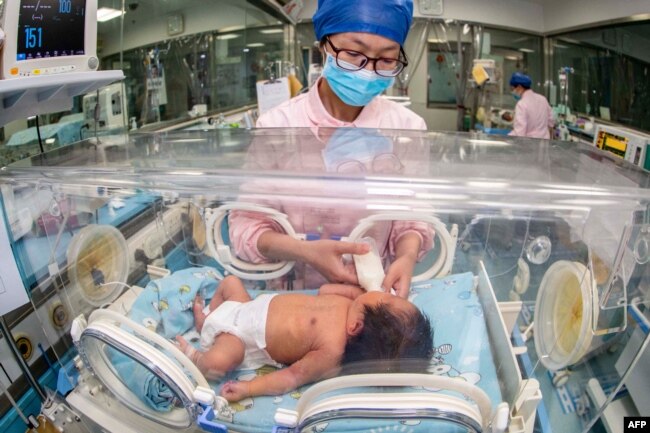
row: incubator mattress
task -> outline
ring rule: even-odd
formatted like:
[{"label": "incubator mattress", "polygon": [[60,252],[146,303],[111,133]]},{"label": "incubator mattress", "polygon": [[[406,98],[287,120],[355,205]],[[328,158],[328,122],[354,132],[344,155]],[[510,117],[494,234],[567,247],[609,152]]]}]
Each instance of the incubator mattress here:
[{"label": "incubator mattress", "polygon": [[[414,284],[410,300],[429,316],[433,327],[435,353],[429,370],[432,375],[442,375],[467,381],[481,388],[489,397],[494,407],[502,401],[497,374],[490,347],[483,309],[478,300],[472,273],[464,273]],[[248,398],[217,413],[214,421],[226,425],[229,431],[248,433],[267,433],[274,424],[273,418],[277,408],[294,409],[301,395],[310,386],[305,386],[285,395]],[[378,432],[382,431],[411,432],[457,432],[466,430],[445,421],[418,419],[359,419],[328,420],[311,427],[308,431],[328,432]],[[234,371],[221,381],[212,383],[217,394],[223,382],[234,379],[243,380],[272,371],[274,367],[264,367],[257,370],[246,370]],[[190,283],[192,290],[175,291],[183,296],[190,296],[200,290],[207,295],[213,290],[213,284],[206,285],[207,278],[197,287]],[[198,275],[199,268],[187,273],[182,271],[171,276],[180,279],[173,282],[174,286],[183,281],[183,276]],[[446,392],[436,389],[406,387],[399,392]],[[136,320],[144,318],[136,303],[131,315]],[[366,392],[394,392],[394,389],[366,388]],[[187,305],[186,302],[167,300],[168,305]],[[360,388],[338,392],[361,392]],[[251,296],[256,296],[260,291],[250,290]],[[185,336],[192,338],[192,330]],[[164,291],[164,287],[159,287],[155,290]]]}]

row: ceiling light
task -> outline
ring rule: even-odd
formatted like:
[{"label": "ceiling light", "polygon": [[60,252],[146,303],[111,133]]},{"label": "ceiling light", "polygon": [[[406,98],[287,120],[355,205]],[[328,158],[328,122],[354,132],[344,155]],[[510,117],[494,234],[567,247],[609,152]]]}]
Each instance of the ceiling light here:
[{"label": "ceiling light", "polygon": [[232,34],[225,34],[216,36],[216,39],[219,40],[228,40],[238,38],[242,35],[238,34],[234,34],[230,33]]},{"label": "ceiling light", "polygon": [[261,47],[265,46],[265,44],[260,42],[256,42],[258,43],[250,43],[245,46],[252,48]]},{"label": "ceiling light", "polygon": [[270,29],[263,29],[259,30],[260,33],[265,34],[277,34],[282,33],[285,31],[281,28],[272,28]]},{"label": "ceiling light", "polygon": [[519,48],[519,51],[526,53],[533,53],[536,51],[531,49],[525,48]]},{"label": "ceiling light", "polygon": [[245,28],[245,26],[240,25],[237,25],[233,26],[229,26],[218,29],[218,31],[223,33],[235,31],[244,30]]},{"label": "ceiling light", "polygon": [[114,9],[112,8],[102,7],[97,10],[97,22],[105,22],[118,17],[124,13],[120,10]]},{"label": "ceiling light", "polygon": [[512,144],[504,141],[492,140],[471,139],[470,139],[468,141],[474,144],[493,146],[509,146]]}]

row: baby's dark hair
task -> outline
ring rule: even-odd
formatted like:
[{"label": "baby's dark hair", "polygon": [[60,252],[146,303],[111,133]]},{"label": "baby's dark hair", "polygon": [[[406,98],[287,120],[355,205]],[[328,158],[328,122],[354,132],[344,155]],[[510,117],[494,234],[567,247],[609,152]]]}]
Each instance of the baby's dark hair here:
[{"label": "baby's dark hair", "polygon": [[410,359],[424,361],[427,366],[433,354],[433,333],[429,318],[415,307],[416,313],[410,316],[393,313],[386,304],[381,303],[375,306],[364,306],[364,326],[359,334],[350,338],[346,345],[342,363],[344,367],[348,364],[369,361],[406,360]]}]

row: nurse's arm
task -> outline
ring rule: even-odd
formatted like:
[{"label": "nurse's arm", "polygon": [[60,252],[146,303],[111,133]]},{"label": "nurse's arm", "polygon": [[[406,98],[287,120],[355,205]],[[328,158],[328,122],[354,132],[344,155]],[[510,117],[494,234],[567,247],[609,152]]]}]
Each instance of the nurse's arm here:
[{"label": "nurse's arm", "polygon": [[270,259],[300,261],[309,264],[329,281],[354,284],[358,283],[355,272],[343,264],[342,256],[346,254],[366,254],[370,247],[364,243],[354,243],[341,241],[327,240],[304,241],[293,238],[285,234],[272,231],[266,231],[258,239],[257,247],[261,254]]}]

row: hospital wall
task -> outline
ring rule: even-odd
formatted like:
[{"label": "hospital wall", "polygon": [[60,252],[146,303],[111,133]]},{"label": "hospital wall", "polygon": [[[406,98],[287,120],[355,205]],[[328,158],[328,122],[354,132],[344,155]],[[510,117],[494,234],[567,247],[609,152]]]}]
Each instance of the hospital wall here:
[{"label": "hospital wall", "polygon": [[[182,12],[184,31],[173,38],[205,32],[233,30],[239,28],[276,24],[278,20],[270,20],[269,16],[253,9],[236,7],[227,3],[222,3],[218,8],[199,5],[183,8]],[[125,16],[124,29],[124,51],[139,47],[145,46],[169,39],[166,22],[167,14],[163,14],[143,8],[139,8],[135,11],[128,11]],[[118,53],[121,49],[119,37],[104,37],[100,36],[99,43],[101,47],[100,55],[103,57]],[[118,26],[120,20],[112,20],[111,24]],[[119,34],[119,27],[114,33],[107,33],[113,36]]]},{"label": "hospital wall", "polygon": [[621,1],[601,0],[545,0],[543,10],[544,33],[556,33],[561,31],[584,26],[592,26],[636,16],[645,19],[650,18],[650,2],[646,0],[625,0]]},{"label": "hospital wall", "polygon": [[[453,19],[472,22],[477,22],[494,25],[515,28],[535,32],[543,32],[543,21],[538,18],[543,15],[542,0],[462,0],[448,0],[443,2],[443,15],[431,17],[438,19]],[[298,17],[303,20],[310,20],[316,10],[317,0],[305,0],[305,6]],[[414,16],[419,17],[426,16],[419,13],[419,1],[414,1]]]}]

